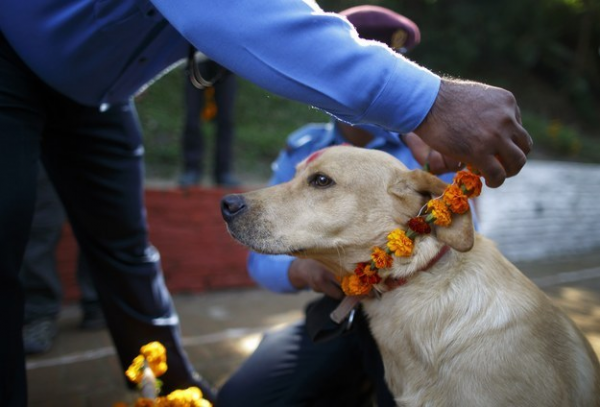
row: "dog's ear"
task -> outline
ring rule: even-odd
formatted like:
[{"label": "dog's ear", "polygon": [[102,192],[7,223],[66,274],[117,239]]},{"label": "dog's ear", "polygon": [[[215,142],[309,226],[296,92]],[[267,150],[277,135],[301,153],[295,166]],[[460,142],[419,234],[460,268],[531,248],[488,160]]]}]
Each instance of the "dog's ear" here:
[{"label": "dog's ear", "polygon": [[[452,214],[452,224],[448,227],[434,226],[434,232],[438,240],[446,244],[457,251],[464,252],[469,251],[472,247],[474,243],[474,230],[472,217],[470,210],[462,214]],[[448,184],[437,177],[420,169],[407,172],[403,172],[396,186],[392,188],[392,192],[399,196],[406,194],[408,189],[426,197],[427,200],[441,196]]]}]

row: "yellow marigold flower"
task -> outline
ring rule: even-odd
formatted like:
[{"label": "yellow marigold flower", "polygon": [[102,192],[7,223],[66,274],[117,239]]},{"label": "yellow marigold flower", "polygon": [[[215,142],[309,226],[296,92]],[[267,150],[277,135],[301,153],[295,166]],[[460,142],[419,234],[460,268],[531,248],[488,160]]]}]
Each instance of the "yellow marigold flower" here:
[{"label": "yellow marigold flower", "polygon": [[142,355],[138,355],[133,361],[125,373],[126,377],[131,381],[139,384],[141,381],[143,376],[144,360],[145,360]]},{"label": "yellow marigold flower", "polygon": [[438,199],[432,199],[427,204],[427,208],[430,212],[434,219],[434,224],[441,226],[447,226],[451,224],[451,213],[446,204],[442,200]]},{"label": "yellow marigold flower", "polygon": [[134,407],[155,407],[155,403],[153,399],[147,398],[138,398],[135,402]]},{"label": "yellow marigold flower", "polygon": [[202,393],[199,388],[195,387],[191,387],[184,390],[176,390],[166,396],[168,403],[168,407],[208,407],[212,404],[202,398]]},{"label": "yellow marigold flower", "polygon": [[146,359],[148,362],[161,361],[166,361],[166,350],[164,346],[159,342],[155,341],[147,344],[141,347],[140,352]]},{"label": "yellow marigold flower", "polygon": [[394,255],[398,257],[409,257],[412,253],[413,247],[413,243],[412,239],[408,238],[403,230],[399,229],[396,229],[387,236],[388,241],[387,246]]},{"label": "yellow marigold flower", "polygon": [[465,171],[460,171],[454,176],[454,181],[458,185],[462,185],[467,191],[467,197],[475,197],[479,196],[482,190],[482,182],[479,176],[471,172]]},{"label": "yellow marigold flower", "polygon": [[442,199],[450,209],[454,213],[460,214],[464,213],[469,210],[469,205],[467,196],[462,192],[461,188],[455,184],[451,184],[453,185],[448,186],[443,194]]},{"label": "yellow marigold flower", "polygon": [[376,267],[380,269],[384,268],[388,268],[392,266],[393,262],[393,258],[384,250],[378,247],[374,247],[372,252],[371,257]]},{"label": "yellow marigold flower", "polygon": [[371,289],[371,285],[363,284],[360,279],[356,274],[350,274],[343,277],[341,287],[344,293],[348,296],[354,296],[361,295],[369,293]]},{"label": "yellow marigold flower", "polygon": [[155,377],[159,377],[167,371],[166,356],[166,348],[159,342],[155,341],[147,344],[142,347],[140,351],[145,358],[147,362]]}]

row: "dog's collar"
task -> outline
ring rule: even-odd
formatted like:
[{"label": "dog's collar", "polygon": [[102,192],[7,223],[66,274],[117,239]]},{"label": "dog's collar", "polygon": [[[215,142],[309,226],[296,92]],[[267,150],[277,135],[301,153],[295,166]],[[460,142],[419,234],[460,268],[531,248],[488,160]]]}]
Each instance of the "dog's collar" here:
[{"label": "dog's collar", "polygon": [[[422,268],[417,271],[418,272],[427,271],[432,267],[448,252],[450,248],[448,245],[444,245],[432,259]],[[408,278],[388,278],[383,282],[388,290],[386,291],[390,291],[394,289],[404,285],[408,282]]]},{"label": "dog's collar", "polygon": [[[329,315],[331,319],[338,324],[344,321],[355,307],[365,298],[369,297],[371,294],[363,294],[365,295],[345,296],[343,299],[333,312]],[[444,245],[432,259],[422,268],[416,271],[419,272],[426,271],[433,267],[450,249],[449,245]],[[387,278],[384,282],[384,284],[388,290],[386,292],[397,288],[403,286],[408,282],[408,278]],[[379,296],[382,294],[375,294],[375,296]]]}]

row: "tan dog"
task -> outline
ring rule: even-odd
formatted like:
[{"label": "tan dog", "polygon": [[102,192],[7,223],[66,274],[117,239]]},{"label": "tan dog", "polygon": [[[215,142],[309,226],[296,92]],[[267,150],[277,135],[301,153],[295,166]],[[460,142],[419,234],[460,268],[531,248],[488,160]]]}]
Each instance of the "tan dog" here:
[{"label": "tan dog", "polygon": [[[364,308],[369,317],[371,329],[380,349],[385,367],[386,380],[399,406],[489,407],[500,406],[581,407],[600,406],[600,369],[597,358],[587,340],[571,320],[547,298],[545,294],[500,254],[492,242],[474,233],[470,214],[454,216],[451,228],[436,228],[432,234],[416,238],[412,257],[394,259],[393,276],[408,278],[406,285],[387,291],[386,284],[380,284],[381,297],[363,300]],[[229,195],[222,200],[222,210],[231,235],[242,243],[259,252],[274,254],[289,254],[318,260],[339,276],[352,272],[358,262],[368,261],[373,246],[385,247],[387,233],[397,228],[406,229],[407,220],[416,215],[428,200],[442,193],[446,185],[436,177],[421,171],[408,171],[398,160],[382,152],[343,146],[329,148],[310,157],[298,166],[295,178],[287,183],[241,195]],[[420,272],[439,252],[445,244],[453,248],[425,272]]]}]

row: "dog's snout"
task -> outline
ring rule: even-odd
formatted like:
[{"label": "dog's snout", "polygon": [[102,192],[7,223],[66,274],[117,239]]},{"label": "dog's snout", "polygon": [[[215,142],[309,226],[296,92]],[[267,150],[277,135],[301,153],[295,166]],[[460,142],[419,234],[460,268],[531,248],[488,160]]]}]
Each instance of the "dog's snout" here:
[{"label": "dog's snout", "polygon": [[232,194],[226,196],[222,198],[221,203],[221,210],[224,220],[228,222],[236,216],[243,212],[247,209],[246,203],[242,195],[236,194]]}]

